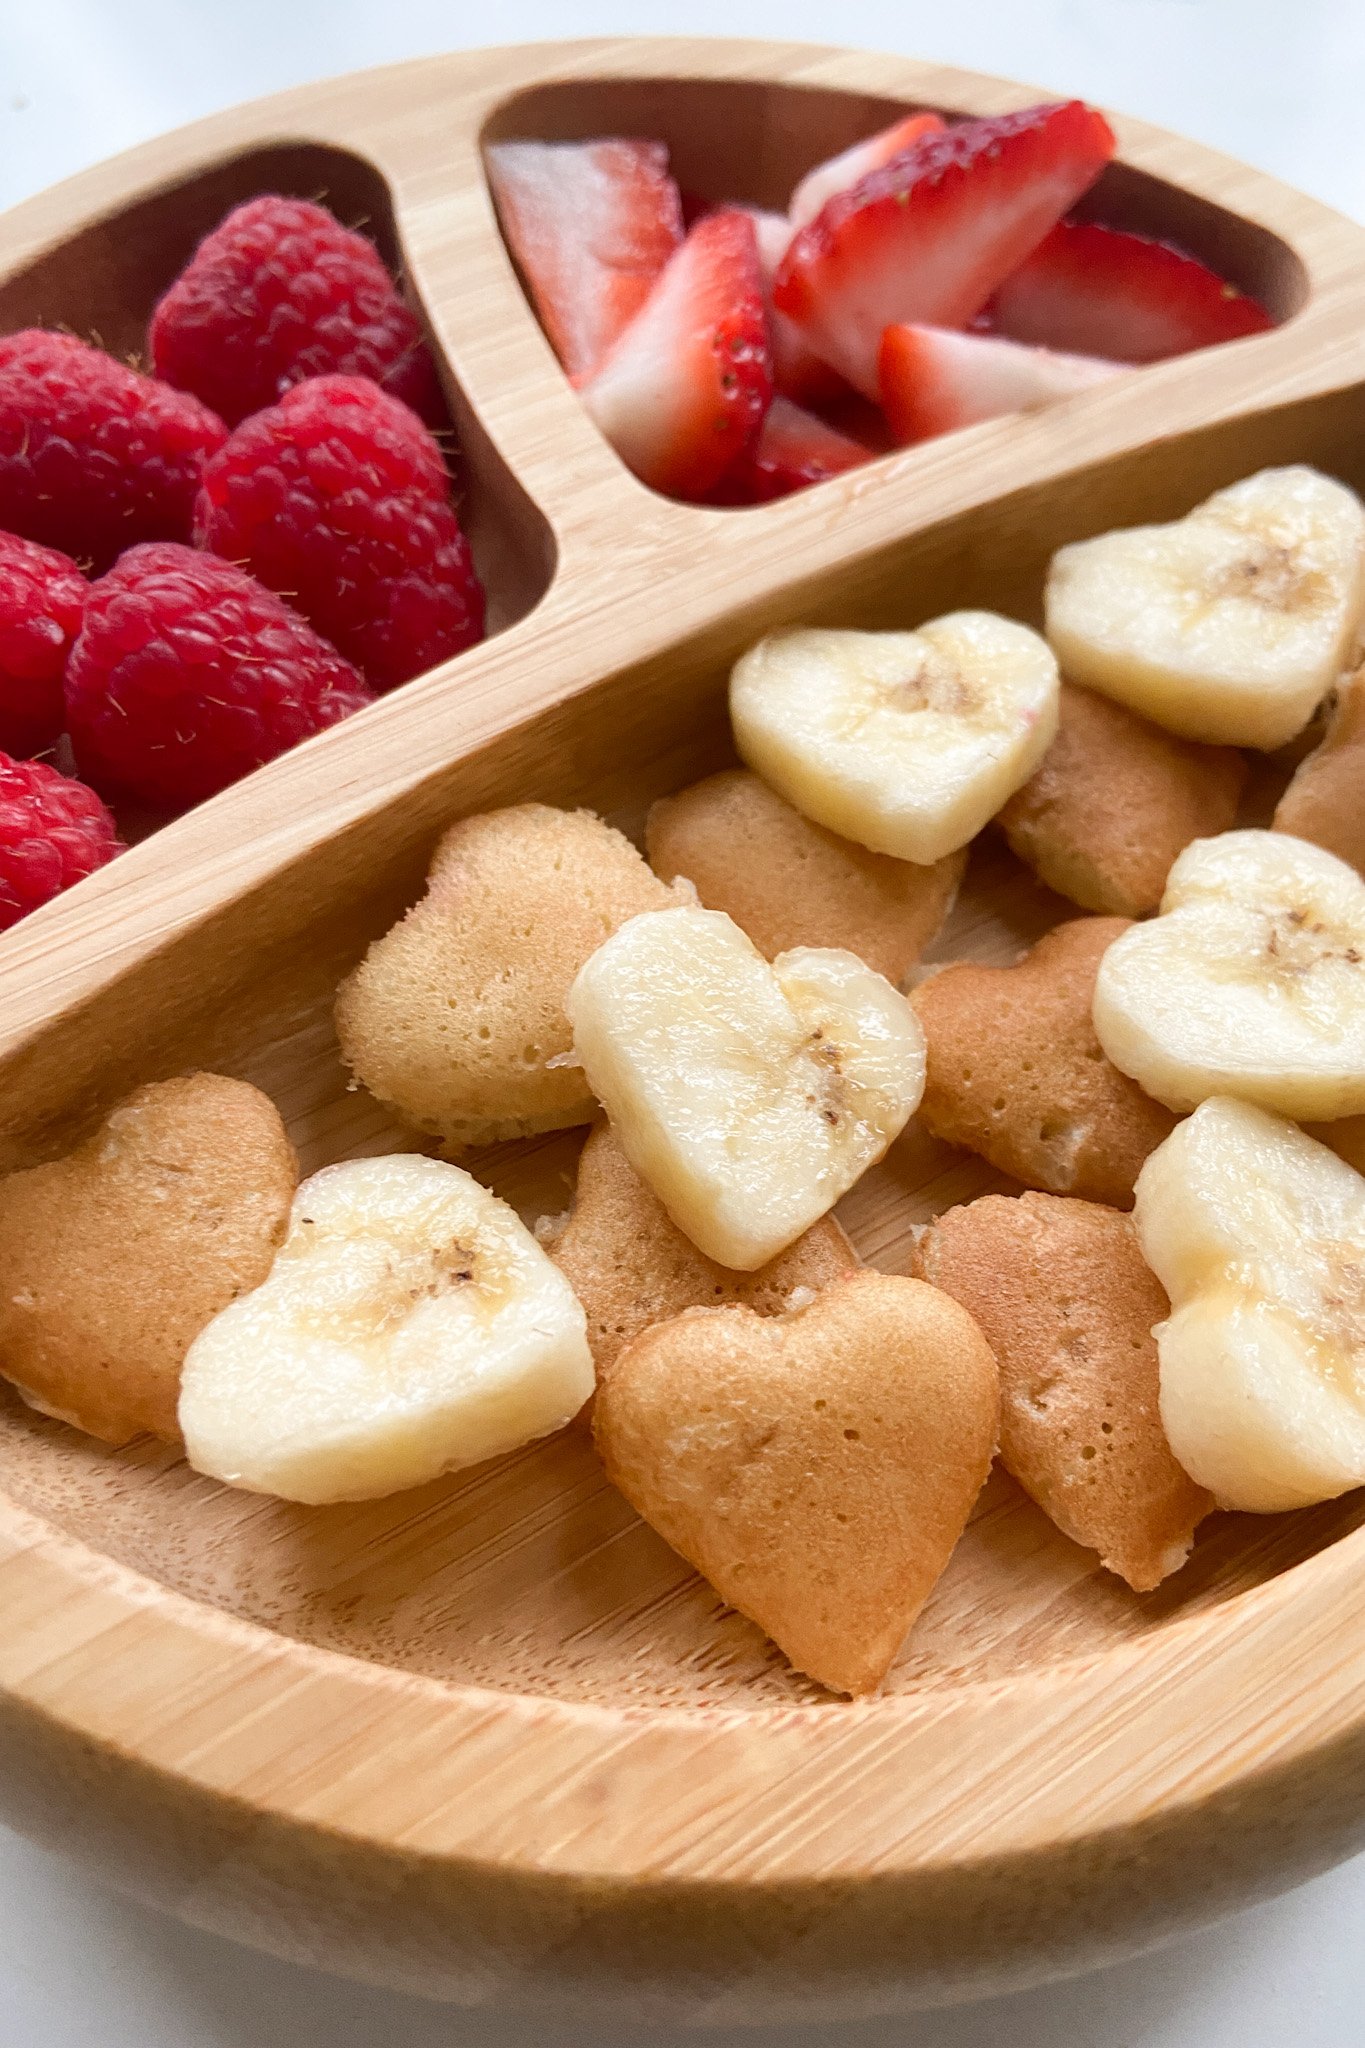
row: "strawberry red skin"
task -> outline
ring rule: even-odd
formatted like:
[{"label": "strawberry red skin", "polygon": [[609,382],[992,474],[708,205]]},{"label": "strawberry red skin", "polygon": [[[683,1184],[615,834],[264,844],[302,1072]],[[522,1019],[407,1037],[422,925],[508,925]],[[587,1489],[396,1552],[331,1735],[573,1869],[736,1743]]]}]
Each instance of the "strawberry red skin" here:
[{"label": "strawberry red skin", "polygon": [[771,304],[772,281],[795,231],[786,215],[755,208],[746,208],[754,224],[768,317],[775,390],[801,408],[824,408],[850,392],[845,379],[813,353],[800,330]]},{"label": "strawberry red skin", "polygon": [[829,199],[905,151],[927,134],[941,131],[947,125],[937,113],[923,112],[907,116],[815,166],[795,187],[788,207],[793,231],[815,217]]},{"label": "strawberry red skin", "polygon": [[873,451],[778,394],[773,399],[756,443],[720,481],[709,498],[716,505],[748,505],[769,502],[871,461]]},{"label": "strawberry red skin", "polygon": [[886,326],[904,322],[963,326],[1097,177],[1114,152],[1114,136],[1103,116],[1078,101],[1036,107],[998,118],[964,121],[927,136],[829,202],[795,237],[774,279],[773,304],[801,327],[812,347],[869,397],[877,395],[877,352]]},{"label": "strawberry red skin", "polygon": [[513,142],[493,145],[487,151],[488,172],[504,232],[540,319],[565,371],[572,377],[590,376],[644,302],[656,278],[683,237],[683,203],[668,170],[668,147],[659,141],[615,137],[578,143]]},{"label": "strawberry red skin", "polygon": [[649,487],[679,498],[701,502],[757,436],[772,396],[772,359],[754,224],[745,212],[737,209],[712,212],[697,223],[658,279],[648,299],[593,377],[579,387],[586,408],[628,467]]},{"label": "strawberry red skin", "polygon": [[1160,241],[1097,223],[1059,222],[1017,270],[1001,284],[987,308],[991,326],[1012,338],[1035,345],[1102,355],[1132,363],[1145,363],[1260,332],[1275,324],[1260,305],[1196,259]]}]

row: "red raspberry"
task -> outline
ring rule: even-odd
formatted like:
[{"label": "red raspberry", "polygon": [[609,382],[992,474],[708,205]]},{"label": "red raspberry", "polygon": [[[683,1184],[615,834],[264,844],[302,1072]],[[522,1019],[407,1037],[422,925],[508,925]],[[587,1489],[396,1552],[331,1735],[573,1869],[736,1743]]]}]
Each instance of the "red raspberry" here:
[{"label": "red raspberry", "polygon": [[0,752],[0,929],[5,929],[123,851],[114,820],[93,790],[40,761],[18,761]]},{"label": "red raspberry", "polygon": [[87,585],[75,565],[67,556],[11,534],[0,533],[0,746],[14,756],[30,756],[54,744],[63,729],[63,675],[69,651],[79,629]]},{"label": "red raspberry", "polygon": [[67,723],[80,771],[102,792],[162,809],[179,809],[210,795],[373,699],[354,669],[296,613],[242,570],[216,558],[172,543],[134,547],[89,590],[82,628],[68,663],[65,693]]},{"label": "red raspberry", "polygon": [[203,461],[226,438],[223,423],[194,397],[174,391],[71,335],[32,329],[0,338],[0,526],[104,569],[126,546],[152,539],[186,539]]},{"label": "red raspberry", "polygon": [[220,556],[243,564],[263,583],[284,595],[380,690],[405,682],[483,637],[484,594],[450,500],[444,462],[434,438],[411,411],[367,379],[337,376],[309,380],[239,426],[206,468],[195,509],[194,539]]},{"label": "red raspberry", "polygon": [[370,376],[436,426],[446,419],[439,384],[416,319],[399,294],[375,247],[363,236],[343,228],[325,207],[272,194],[235,208],[203,242],[154,310],[148,339],[156,374],[209,403],[231,425],[275,402],[287,389],[305,378],[332,373]]}]

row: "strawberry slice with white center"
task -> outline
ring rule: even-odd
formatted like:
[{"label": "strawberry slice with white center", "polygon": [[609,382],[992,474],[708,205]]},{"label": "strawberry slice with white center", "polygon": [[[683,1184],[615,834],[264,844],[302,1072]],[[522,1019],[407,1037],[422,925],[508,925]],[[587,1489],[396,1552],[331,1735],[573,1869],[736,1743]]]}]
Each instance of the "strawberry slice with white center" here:
[{"label": "strawberry slice with white center", "polygon": [[796,325],[771,305],[772,281],[792,239],[793,228],[787,216],[770,211],[746,208],[754,222],[769,319],[775,389],[800,407],[825,406],[849,392],[845,379],[815,354]]},{"label": "strawberry slice with white center", "polygon": [[798,324],[812,348],[869,397],[877,395],[877,355],[884,328],[898,322],[962,327],[1096,178],[1114,151],[1114,136],[1103,116],[1078,101],[1036,107],[998,118],[963,121],[926,136],[829,202],[795,237],[774,279],[774,306]]},{"label": "strawberry slice with white center", "polygon": [[660,276],[649,298],[594,375],[578,388],[589,413],[625,463],[644,482],[660,492],[689,499],[702,499],[756,438],[772,396],[772,361],[754,223],[747,213],[732,208],[699,219]]},{"label": "strawberry slice with white center", "polygon": [[849,188],[908,148],[926,134],[941,132],[946,125],[941,116],[933,113],[911,114],[816,166],[798,183],[791,197],[788,213],[793,231],[814,218],[834,194]]},{"label": "strawberry slice with white center", "polygon": [[905,445],[1001,415],[1030,411],[1106,381],[1127,366],[1105,360],[1028,346],[993,336],[902,323],[886,328],[878,357],[883,411],[898,442]]},{"label": "strawberry slice with white center", "polygon": [[489,178],[505,236],[538,315],[565,370],[573,377],[591,373],[639,309],[684,234],[679,192],[669,172],[667,147],[659,141],[612,138],[580,143],[507,142],[490,146],[486,153]]},{"label": "strawberry slice with white center", "polygon": [[722,478],[708,501],[719,506],[767,503],[872,460],[872,450],[780,395],[774,396],[755,445]]},{"label": "strawberry slice with white center", "polygon": [[1137,363],[1150,362],[1266,330],[1275,324],[1260,304],[1193,257],[1172,246],[1144,236],[1094,223],[1058,222],[1022,265],[1000,285],[988,308],[992,326],[1020,341],[1047,347],[1066,347]]}]

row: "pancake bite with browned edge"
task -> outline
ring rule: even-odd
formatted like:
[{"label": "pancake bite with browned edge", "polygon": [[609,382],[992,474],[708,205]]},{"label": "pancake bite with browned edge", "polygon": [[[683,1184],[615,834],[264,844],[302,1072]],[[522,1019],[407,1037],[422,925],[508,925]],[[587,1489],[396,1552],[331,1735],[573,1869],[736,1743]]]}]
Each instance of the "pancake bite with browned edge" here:
[{"label": "pancake bite with browned edge", "polygon": [[1098,1553],[1102,1563],[1140,1593],[1151,1590],[1187,1560],[1196,1526],[1213,1506],[1212,1498],[1185,1473],[1170,1448],[1160,1419],[1158,1354],[1152,1328],[1170,1313],[1165,1292],[1143,1260],[1131,1219],[1104,1205],[1028,1192],[1020,1197],[986,1196],[948,1212],[931,1225],[919,1244],[916,1265],[921,1276],[959,1301],[979,1324],[998,1361],[1002,1398],[1000,1454],[1006,1468],[1069,1538]]},{"label": "pancake bite with browned edge", "polygon": [[1365,667],[1338,684],[1324,734],[1318,746],[1299,765],[1274,814],[1273,828],[1309,841],[1340,857],[1365,875]]},{"label": "pancake bite with browned edge", "polygon": [[264,1282],[285,1232],[297,1177],[296,1158],[276,1108],[259,1090],[240,1080],[202,1073],[143,1086],[114,1108],[91,1137],[63,1159],[11,1174],[0,1181],[0,1371],[32,1406],[115,1445],[142,1433],[178,1441],[177,1404],[183,1363],[191,1342],[221,1309]]},{"label": "pancake bite with browned edge", "polygon": [[592,1130],[582,1153],[572,1211],[554,1228],[542,1231],[542,1240],[587,1312],[589,1341],[599,1379],[611,1368],[623,1347],[647,1328],[693,1307],[741,1304],[764,1316],[781,1313],[805,1292],[817,1292],[860,1264],[852,1245],[833,1216],[824,1216],[770,1263],[750,1273],[731,1270],[707,1258],[673,1222],[662,1203],[631,1166],[610,1125],[603,1121]]},{"label": "pancake bite with browned edge", "polygon": [[533,803],[469,817],[450,827],[435,847],[426,895],[371,948],[337,993],[336,1027],[343,1057],[359,1081],[409,1125],[455,1145],[489,1142],[588,1123],[597,1111],[580,1066],[568,1063],[572,1037],[563,1002],[578,971],[603,942],[632,916],[684,900],[663,885],[626,838],[589,811],[569,812]]},{"label": "pancake bite with browned edge", "polygon": [[1090,911],[1134,919],[1157,909],[1172,862],[1193,839],[1219,833],[1233,826],[1248,768],[1238,750],[1179,739],[1109,697],[1063,682],[1058,734],[1037,772],[1006,804],[997,818],[1013,851],[1051,888]]},{"label": "pancake bite with browned edge", "polygon": [[874,852],[815,824],[748,770],[726,770],[653,804],[646,825],[646,845],[651,864],[666,882],[683,876],[693,883],[704,906],[726,912],[769,960],[797,946],[845,947],[899,986],[951,912],[966,862],[965,848],[926,867]]},{"label": "pancake bite with browned edge", "polygon": [[988,1344],[973,1319],[950,1296],[917,1280],[865,1271],[839,1281],[802,1309],[767,1318],[741,1306],[694,1310],[647,1330],[623,1350],[598,1390],[593,1432],[608,1475],[642,1516],[736,1608],[766,1632],[797,1668],[833,1691],[862,1695],[877,1690],[957,1542],[990,1467],[998,1429],[998,1375]]},{"label": "pancake bite with browned edge", "polygon": [[927,1036],[927,1079],[920,1115],[932,1135],[978,1153],[999,1170],[1028,1185],[1129,1209],[1137,1174],[1150,1152],[1167,1136],[1176,1119],[1105,1058],[1090,1016],[1098,967],[1109,946],[1129,927],[1127,921],[1095,917],[1070,921],[1049,932],[1011,968],[955,963],[923,982],[910,999]]}]

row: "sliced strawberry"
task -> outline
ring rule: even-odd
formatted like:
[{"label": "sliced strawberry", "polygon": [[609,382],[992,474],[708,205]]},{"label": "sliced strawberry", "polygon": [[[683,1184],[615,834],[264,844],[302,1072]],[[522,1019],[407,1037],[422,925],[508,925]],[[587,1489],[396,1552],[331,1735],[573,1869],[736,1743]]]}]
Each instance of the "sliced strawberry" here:
[{"label": "sliced strawberry", "polygon": [[779,394],[772,401],[755,445],[729,470],[710,494],[709,503],[731,505],[769,502],[860,465],[872,459],[872,450],[843,434]]},{"label": "sliced strawberry", "polygon": [[580,386],[581,397],[599,428],[636,475],[657,490],[693,500],[705,495],[756,437],[772,396],[772,363],[754,223],[748,214],[736,209],[711,213],[698,222],[665,268],[648,299],[592,378]]},{"label": "sliced strawberry", "polygon": [[774,304],[798,324],[812,348],[869,396],[876,395],[879,340],[886,326],[909,321],[957,328],[970,319],[1055,222],[1092,183],[1114,151],[1114,136],[1101,115],[1075,100],[995,118],[965,121],[929,135],[828,202],[819,215],[796,234],[774,281]]},{"label": "sliced strawberry", "polygon": [[904,445],[1004,414],[1032,410],[1113,377],[1124,366],[1096,358],[1027,347],[1002,338],[903,323],[887,327],[881,343],[879,367],[883,409],[897,441]]},{"label": "sliced strawberry", "polygon": [[794,231],[816,216],[835,193],[846,190],[914,144],[923,135],[942,131],[946,125],[941,116],[933,113],[917,113],[904,118],[816,166],[796,185],[787,211]]},{"label": "sliced strawberry", "polygon": [[775,389],[800,406],[822,406],[833,402],[849,389],[844,379],[813,352],[796,325],[771,305],[772,279],[790,243],[793,230],[787,216],[770,211],[746,208],[754,223],[770,323]]},{"label": "sliced strawberry", "polygon": [[487,149],[488,174],[505,235],[544,328],[566,371],[573,377],[591,373],[644,302],[656,278],[683,237],[682,211],[677,188],[668,171],[668,151],[661,142],[619,138],[579,143],[508,142]]},{"label": "sliced strawberry", "polygon": [[1077,349],[1134,363],[1149,362],[1262,331],[1274,324],[1262,306],[1200,262],[1167,243],[1094,223],[1059,222],[1025,261],[997,290],[988,308],[994,326],[1018,340],[1041,346]]}]

